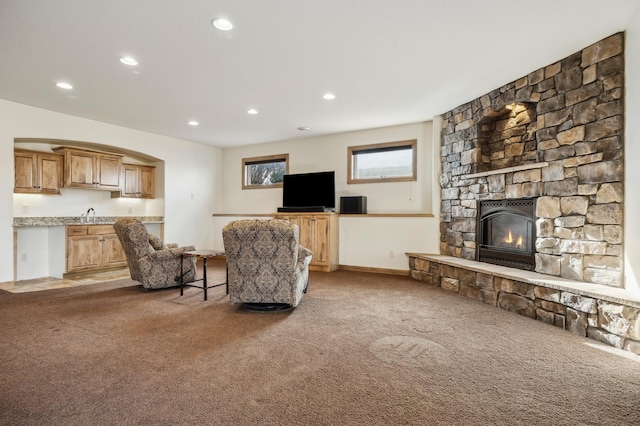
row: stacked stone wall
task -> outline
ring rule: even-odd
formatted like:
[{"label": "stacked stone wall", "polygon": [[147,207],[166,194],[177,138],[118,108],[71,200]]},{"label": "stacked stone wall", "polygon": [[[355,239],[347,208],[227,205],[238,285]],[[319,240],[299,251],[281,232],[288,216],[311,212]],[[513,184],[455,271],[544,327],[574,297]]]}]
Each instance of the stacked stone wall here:
[{"label": "stacked stone wall", "polygon": [[477,209],[479,199],[536,198],[536,272],[617,287],[623,287],[623,199],[624,33],[618,33],[563,59],[445,113],[442,118],[441,161],[441,223],[440,253],[467,259],[475,259]]}]

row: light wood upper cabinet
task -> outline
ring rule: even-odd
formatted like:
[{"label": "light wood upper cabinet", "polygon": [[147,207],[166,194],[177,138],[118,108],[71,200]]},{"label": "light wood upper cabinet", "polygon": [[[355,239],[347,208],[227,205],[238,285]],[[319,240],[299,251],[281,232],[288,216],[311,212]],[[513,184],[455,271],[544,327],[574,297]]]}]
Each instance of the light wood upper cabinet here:
[{"label": "light wood upper cabinet", "polygon": [[277,219],[284,219],[298,225],[299,229],[299,244],[309,249],[313,252],[313,257],[309,268],[310,270],[330,272],[338,269],[338,260],[339,262],[338,249],[339,244],[338,237],[338,215],[335,213],[278,213],[273,216]]},{"label": "light wood upper cabinet", "polygon": [[111,190],[120,188],[122,168],[122,157],[120,156],[108,154],[97,154],[97,158],[98,170],[97,168],[98,177],[97,184],[99,189],[107,189]]},{"label": "light wood upper cabinet", "polygon": [[60,194],[60,189],[62,184],[63,158],[61,155],[50,153],[25,150],[19,149],[14,149],[14,192],[19,193],[29,193]]},{"label": "light wood upper cabinet", "polygon": [[123,186],[119,196],[133,198],[154,198],[155,194],[155,167],[141,165],[123,164]]},{"label": "light wood upper cabinet", "polygon": [[60,194],[60,187],[106,190],[112,192],[112,197],[149,198],[155,198],[155,167],[141,164],[123,164],[123,155],[66,146],[53,148],[53,153],[41,152],[15,148],[15,177],[14,192]]},{"label": "light wood upper cabinet", "polygon": [[122,173],[122,155],[65,147],[60,147],[53,150],[64,153],[64,186],[70,188],[83,188],[107,190],[120,190],[120,186]]}]

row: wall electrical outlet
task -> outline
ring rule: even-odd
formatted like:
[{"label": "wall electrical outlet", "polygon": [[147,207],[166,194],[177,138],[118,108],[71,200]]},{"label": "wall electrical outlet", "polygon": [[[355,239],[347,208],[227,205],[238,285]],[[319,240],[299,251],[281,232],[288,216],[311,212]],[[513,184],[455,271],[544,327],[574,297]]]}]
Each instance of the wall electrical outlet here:
[{"label": "wall electrical outlet", "polygon": [[128,206],[127,209],[128,209],[128,213],[131,214],[133,209],[132,210],[132,206]]},{"label": "wall electrical outlet", "polygon": [[27,253],[22,253],[20,259],[21,257],[21,261],[24,262],[28,261],[28,257]]},{"label": "wall electrical outlet", "polygon": [[25,204],[23,204],[21,210],[23,214],[28,214],[29,210],[29,205]]},{"label": "wall electrical outlet", "polygon": [[389,251],[389,256],[390,258],[394,258],[395,256],[395,254],[393,250]]}]

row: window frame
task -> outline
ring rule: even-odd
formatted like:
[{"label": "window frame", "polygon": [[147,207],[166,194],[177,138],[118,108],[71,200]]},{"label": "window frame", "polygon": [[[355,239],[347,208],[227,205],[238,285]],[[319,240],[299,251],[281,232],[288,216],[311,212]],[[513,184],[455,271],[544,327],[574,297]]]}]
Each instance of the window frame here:
[{"label": "window frame", "polygon": [[247,184],[247,167],[253,164],[285,162],[285,174],[289,174],[289,153],[285,154],[272,155],[244,158],[242,160],[242,189],[257,189],[278,188],[282,188],[283,184],[282,182],[269,184]]},{"label": "window frame", "polygon": [[[361,145],[348,147],[348,154],[347,159],[348,163],[347,172],[347,184],[374,183],[399,182],[412,181],[417,181],[417,139]],[[355,178],[353,174],[354,170],[354,158],[358,152],[364,151],[377,150],[383,151],[387,149],[397,148],[399,147],[409,147],[412,152],[412,175],[408,176],[369,178]]]}]

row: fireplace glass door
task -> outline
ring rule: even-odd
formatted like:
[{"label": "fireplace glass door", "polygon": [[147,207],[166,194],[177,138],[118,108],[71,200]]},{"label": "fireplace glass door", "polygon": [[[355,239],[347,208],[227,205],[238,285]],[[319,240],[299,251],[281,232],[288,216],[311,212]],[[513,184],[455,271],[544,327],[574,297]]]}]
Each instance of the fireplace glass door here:
[{"label": "fireplace glass door", "polygon": [[517,214],[496,213],[485,219],[484,222],[485,229],[483,233],[486,237],[485,242],[486,245],[508,250],[528,252],[531,245],[531,219]]},{"label": "fireplace glass door", "polygon": [[484,262],[528,270],[535,270],[535,229],[534,222],[535,200],[531,199],[492,200],[480,201],[477,231],[477,260]]}]

